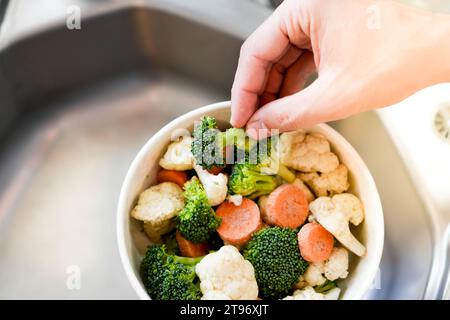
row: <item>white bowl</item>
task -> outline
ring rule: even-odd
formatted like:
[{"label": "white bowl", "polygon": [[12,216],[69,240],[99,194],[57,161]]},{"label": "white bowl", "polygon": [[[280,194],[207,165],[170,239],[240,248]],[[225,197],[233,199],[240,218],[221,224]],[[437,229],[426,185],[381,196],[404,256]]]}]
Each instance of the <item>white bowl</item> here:
[{"label": "white bowl", "polygon": [[[138,223],[129,217],[130,212],[141,192],[156,182],[156,173],[159,169],[158,163],[174,133],[180,130],[192,130],[194,121],[199,120],[202,116],[207,115],[215,117],[219,122],[228,123],[230,118],[230,102],[222,102],[203,107],[192,111],[174,120],[168,124],[147,141],[131,164],[122,187],[118,206],[117,223],[117,233],[119,250],[123,266],[130,282],[140,299],[150,299],[139,276],[139,265],[146,246],[148,242]],[[367,248],[367,253],[363,258],[352,257],[350,271],[348,278],[339,282],[342,290],[341,299],[361,299],[370,288],[377,273],[382,253],[384,237],[384,225],[382,207],[375,183],[366,165],[352,146],[337,132],[326,124],[319,124],[308,131],[323,133],[330,142],[333,150],[344,164],[348,167],[350,175],[351,192],[358,196],[364,204],[365,212],[365,221],[357,228],[353,230],[358,238]]]}]

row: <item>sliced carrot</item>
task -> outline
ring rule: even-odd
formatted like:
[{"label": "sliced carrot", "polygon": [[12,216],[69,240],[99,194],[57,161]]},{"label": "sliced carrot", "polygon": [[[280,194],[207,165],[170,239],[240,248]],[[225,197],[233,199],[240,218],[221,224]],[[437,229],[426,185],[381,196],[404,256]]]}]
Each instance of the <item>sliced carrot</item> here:
[{"label": "sliced carrot", "polygon": [[199,243],[194,243],[186,239],[178,232],[176,232],[176,238],[181,255],[187,257],[198,257],[207,254],[208,250],[208,244],[207,242]]},{"label": "sliced carrot", "polygon": [[169,170],[165,170],[163,169],[158,173],[157,180],[158,183],[167,182],[172,182],[180,186],[181,187],[183,187],[184,183],[188,180],[188,176],[186,172],[184,171]]},{"label": "sliced carrot", "polygon": [[223,166],[215,166],[207,170],[210,173],[214,175],[218,175],[224,168]]},{"label": "sliced carrot", "polygon": [[297,228],[304,223],[308,215],[308,201],[305,192],[295,185],[289,184],[283,184],[269,194],[266,204],[266,221],[268,224],[282,227]]},{"label": "sliced carrot", "polygon": [[301,255],[306,261],[313,262],[320,262],[325,260],[329,258],[332,252],[334,242],[332,234],[319,224],[315,222],[304,224],[304,226],[299,230],[298,237],[299,248]]},{"label": "sliced carrot", "polygon": [[217,209],[216,212],[217,216],[221,217],[222,221],[217,231],[220,237],[227,242],[234,245],[242,245],[249,241],[253,233],[259,230],[262,226],[262,221],[259,209],[255,202],[247,198],[243,198],[242,205],[237,206],[228,201],[223,202]]}]

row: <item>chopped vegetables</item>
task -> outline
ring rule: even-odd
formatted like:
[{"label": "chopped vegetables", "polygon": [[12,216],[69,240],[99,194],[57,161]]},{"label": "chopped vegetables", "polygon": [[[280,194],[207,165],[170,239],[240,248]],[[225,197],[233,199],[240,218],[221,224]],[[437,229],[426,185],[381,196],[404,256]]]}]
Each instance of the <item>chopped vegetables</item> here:
[{"label": "chopped vegetables", "polygon": [[222,220],[222,221],[217,231],[221,238],[229,244],[238,245],[243,245],[249,241],[253,233],[259,230],[262,226],[262,221],[259,209],[256,203],[249,199],[243,197],[242,202],[239,206],[227,201],[223,202],[218,208],[216,213]]},{"label": "chopped vegetables", "polygon": [[299,250],[296,231],[288,228],[272,227],[274,228],[264,228],[253,236],[251,241],[246,246],[243,251],[244,258],[250,261],[254,267],[261,297],[271,299],[278,299],[286,296],[299,277],[306,270],[308,263],[301,258]]},{"label": "chopped vegetables", "polygon": [[299,248],[302,256],[306,261],[311,262],[320,262],[325,260],[329,258],[333,249],[334,240],[332,234],[330,233],[318,223],[312,222],[304,225],[300,230],[298,234],[298,238]]},{"label": "chopped vegetables", "polygon": [[297,177],[293,183],[293,184],[299,188],[305,193],[308,203],[312,202],[315,198],[314,194],[311,191],[299,177],[299,175],[297,175]]},{"label": "chopped vegetables", "polygon": [[226,199],[228,189],[227,186],[228,179],[226,175],[222,173],[215,175],[209,172],[198,165],[194,165],[194,168],[202,184],[207,196],[209,204],[212,206],[216,206],[222,203]]},{"label": "chopped vegetables", "polygon": [[345,279],[348,275],[349,259],[349,255],[348,251],[344,248],[340,247],[336,247],[332,249],[331,254],[327,260],[313,263],[310,264],[306,271],[303,275],[301,281],[297,285],[297,287],[303,287],[306,285],[314,286],[314,287],[323,285],[329,281],[336,281],[339,279]]},{"label": "chopped vegetables", "polygon": [[208,251],[209,246],[207,242],[198,243],[194,243],[191,241],[186,239],[182,236],[180,232],[176,231],[176,239],[178,246],[180,252],[182,256],[189,257],[197,257],[206,255]]},{"label": "chopped vegetables", "polygon": [[221,219],[217,217],[210,205],[205,191],[198,178],[194,177],[184,185],[185,192],[183,193],[186,200],[186,204],[179,214],[177,228],[183,237],[195,243],[200,243],[208,240],[211,232],[217,229],[220,224]]},{"label": "chopped vegetables", "polygon": [[205,169],[211,169],[217,166],[221,166],[224,164],[223,151],[219,142],[219,132],[216,119],[206,116],[201,118],[199,122],[195,124],[192,143],[192,153],[196,163]]},{"label": "chopped vegetables", "polygon": [[254,200],[260,196],[268,194],[276,188],[279,183],[275,176],[268,175],[261,173],[261,165],[251,164],[236,164],[233,168],[229,183],[229,189],[232,194],[240,194]]},{"label": "chopped vegetables", "polygon": [[293,132],[283,133],[280,137],[279,145],[281,162],[288,167],[304,172],[317,172],[326,173],[335,170],[339,164],[339,161],[336,155],[331,152],[330,144],[325,137],[317,133],[306,134],[303,130]]},{"label": "chopped vegetables", "polygon": [[365,254],[365,248],[352,234],[349,227],[349,222],[355,225],[357,225],[363,221],[363,207],[358,198],[350,194],[340,194],[342,195],[337,195],[332,198],[326,197],[321,197],[313,201],[310,205],[310,210],[319,223],[347,248],[358,256],[361,256]]},{"label": "chopped vegetables", "polygon": [[182,188],[187,180],[188,180],[188,176],[186,172],[187,171],[166,170],[161,170],[158,174],[157,178],[157,182],[159,183],[166,182],[172,182],[176,184]]},{"label": "chopped vegetables", "polygon": [[179,212],[183,209],[185,202],[181,188],[177,185],[171,182],[166,182],[153,186],[141,193],[137,204],[131,213],[131,216],[136,219],[144,222],[144,229],[149,238],[154,242],[160,242],[161,235],[170,232],[175,226],[176,218]]},{"label": "chopped vegetables", "polygon": [[200,280],[200,289],[204,295],[201,299],[212,299],[212,297],[218,297],[221,299],[244,300],[256,300],[258,293],[258,286],[255,277],[254,269],[251,263],[243,258],[239,251],[234,247],[230,245],[224,245],[219,251],[206,255],[196,267],[196,272]]},{"label": "chopped vegetables", "polygon": [[190,147],[192,143],[193,138],[186,136],[182,136],[177,140],[170,143],[165,154],[160,160],[159,165],[163,168],[169,170],[179,170],[177,171],[189,170],[193,168],[193,161],[194,159]]},{"label": "chopped vegetables", "polygon": [[201,298],[201,293],[196,280],[195,266],[204,257],[194,258],[188,258],[172,255],[166,252],[166,247],[162,245],[149,246],[141,265],[141,276],[144,284],[150,296],[158,300],[197,300]]},{"label": "chopped vegetables", "polygon": [[301,130],[270,137],[257,141],[248,137],[243,129],[231,128],[220,132],[216,119],[206,116],[195,124],[193,137],[183,136],[170,143],[159,163],[162,168],[156,176],[157,184],[142,192],[130,215],[142,223],[143,229],[151,242],[141,263],[141,278],[150,298],[163,300],[254,299],[283,299],[292,300],[315,299],[338,299],[340,294],[339,280],[348,277],[349,250],[359,256],[365,254],[365,247],[352,235],[349,224],[358,225],[364,220],[364,207],[356,196],[346,192],[350,187],[347,168],[331,150],[331,146],[325,137],[317,133],[307,133]]},{"label": "chopped vegetables", "polygon": [[326,293],[323,293],[319,292],[314,288],[310,287],[306,287],[306,288],[299,290],[295,290],[292,296],[288,296],[283,299],[286,300],[337,300],[339,296],[340,292],[340,288],[336,288],[332,289]]},{"label": "chopped vegetables", "polygon": [[340,164],[336,169],[330,172],[321,174],[316,172],[300,174],[300,179],[304,181],[314,192],[317,197],[324,196],[330,196],[341,193],[347,191],[349,187],[348,176],[348,170],[344,164]]},{"label": "chopped vegetables", "polygon": [[268,197],[265,209],[266,211],[266,221],[268,224],[282,227],[297,228],[303,224],[307,218],[308,214],[308,202],[305,193],[298,187],[292,184],[284,184],[272,192]]}]

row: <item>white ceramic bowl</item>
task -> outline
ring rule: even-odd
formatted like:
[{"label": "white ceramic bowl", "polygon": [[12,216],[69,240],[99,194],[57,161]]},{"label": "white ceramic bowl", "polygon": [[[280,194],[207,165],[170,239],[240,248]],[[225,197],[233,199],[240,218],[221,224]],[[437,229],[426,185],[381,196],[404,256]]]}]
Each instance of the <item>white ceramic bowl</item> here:
[{"label": "white ceramic bowl", "polygon": [[[130,211],[134,205],[139,194],[154,183],[159,169],[158,163],[174,133],[182,129],[192,130],[194,121],[205,115],[214,116],[219,122],[228,123],[230,116],[230,102],[222,102],[203,107],[192,111],[174,120],[168,124],[147,141],[131,164],[122,187],[118,206],[117,221],[117,231],[118,243],[121,259],[128,278],[137,295],[142,299],[149,299],[139,275],[139,265],[148,242],[138,223],[129,217]],[[361,299],[370,288],[378,269],[382,253],[384,237],[384,227],[382,207],[375,183],[367,167],[356,151],[341,135],[326,124],[321,124],[314,127],[309,131],[322,133],[330,141],[333,151],[338,155],[340,160],[348,167],[350,175],[351,192],[358,196],[364,204],[365,212],[365,221],[353,231],[358,239],[368,248],[365,256],[361,258],[353,257],[351,262],[349,277],[340,283],[342,299]]]}]

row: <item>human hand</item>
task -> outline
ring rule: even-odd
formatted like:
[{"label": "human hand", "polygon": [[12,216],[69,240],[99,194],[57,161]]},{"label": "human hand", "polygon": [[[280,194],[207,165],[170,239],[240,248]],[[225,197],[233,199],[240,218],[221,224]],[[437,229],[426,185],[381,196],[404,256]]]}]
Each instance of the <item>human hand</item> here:
[{"label": "human hand", "polygon": [[[250,129],[276,129],[288,131],[309,127],[317,123],[341,119],[356,113],[393,104],[402,100],[417,91],[430,85],[450,80],[450,46],[448,41],[450,34],[450,16],[416,10],[391,1],[371,0],[287,0],[247,39],[242,47],[238,66],[232,90],[232,112],[231,123],[238,128],[247,125],[248,134],[258,138],[258,132]],[[317,71],[318,79],[305,89],[305,83],[310,75]]]}]

